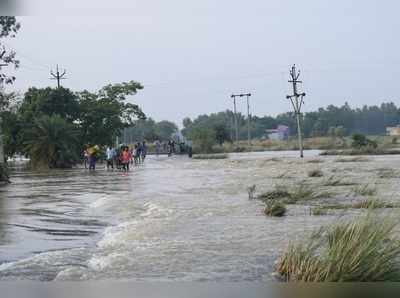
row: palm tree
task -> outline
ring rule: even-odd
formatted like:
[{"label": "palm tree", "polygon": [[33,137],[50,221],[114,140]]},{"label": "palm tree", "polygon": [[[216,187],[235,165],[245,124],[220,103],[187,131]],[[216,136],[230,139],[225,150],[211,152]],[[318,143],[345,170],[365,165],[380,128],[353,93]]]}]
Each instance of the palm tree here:
[{"label": "palm tree", "polygon": [[27,134],[26,142],[24,142],[26,151],[30,156],[32,165],[36,168],[40,167],[55,168],[68,168],[73,166],[79,160],[78,141],[78,132],[75,126],[57,115],[48,116],[46,115],[36,119],[32,128]]}]

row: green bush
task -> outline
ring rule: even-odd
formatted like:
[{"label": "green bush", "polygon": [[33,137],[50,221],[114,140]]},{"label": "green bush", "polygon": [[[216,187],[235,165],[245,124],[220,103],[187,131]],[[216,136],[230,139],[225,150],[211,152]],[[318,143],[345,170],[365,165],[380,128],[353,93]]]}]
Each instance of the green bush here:
[{"label": "green bush", "polygon": [[398,221],[391,218],[383,218],[369,214],[351,221],[347,221],[324,228],[315,233],[305,242],[290,245],[277,264],[277,271],[284,280],[291,282],[364,282],[387,281],[400,281],[400,268],[399,264],[400,250],[400,241],[395,230],[398,225]]},{"label": "green bush", "polygon": [[0,182],[8,182],[8,183],[10,182],[9,177],[9,172],[6,164],[2,163],[0,163]]},{"label": "green bush", "polygon": [[79,161],[78,132],[73,124],[69,123],[56,114],[55,116],[43,116],[35,120],[33,127],[31,129],[26,136],[25,148],[29,155],[32,165],[36,168],[67,168],[71,167]]},{"label": "green bush", "polygon": [[287,210],[284,204],[275,200],[270,200],[272,201],[267,202],[265,207],[264,212],[267,216],[280,217],[284,216]]}]

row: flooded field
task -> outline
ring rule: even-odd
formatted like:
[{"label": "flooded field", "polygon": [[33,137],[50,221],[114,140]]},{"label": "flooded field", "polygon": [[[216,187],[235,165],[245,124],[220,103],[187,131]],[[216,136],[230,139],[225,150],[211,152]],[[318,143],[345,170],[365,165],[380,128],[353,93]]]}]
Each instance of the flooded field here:
[{"label": "flooded field", "polygon": [[[314,229],[345,216],[350,216],[362,211],[358,209],[329,210],[326,216],[313,216],[310,209],[323,203],[336,204],[350,204],[362,200],[365,194],[356,189],[374,188],[373,196],[390,203],[400,203],[400,156],[374,156],[359,158],[319,157],[318,152],[308,151],[304,160],[299,159],[296,152],[276,152],[231,154],[227,160],[191,160],[185,157],[151,157],[127,174],[116,171],[107,171],[100,167],[94,174],[82,169],[37,173],[15,168],[12,177],[13,184],[0,188],[0,280],[88,280],[111,279],[194,281],[259,281],[272,279],[274,263],[289,241],[301,238]],[[277,186],[294,187],[303,183],[322,195],[317,199],[287,206],[289,212],[282,218],[266,217],[263,212],[264,204],[257,200],[249,200],[247,190],[249,186],[256,185],[256,194],[271,190]],[[311,170],[322,170],[322,177],[308,177]]]}]

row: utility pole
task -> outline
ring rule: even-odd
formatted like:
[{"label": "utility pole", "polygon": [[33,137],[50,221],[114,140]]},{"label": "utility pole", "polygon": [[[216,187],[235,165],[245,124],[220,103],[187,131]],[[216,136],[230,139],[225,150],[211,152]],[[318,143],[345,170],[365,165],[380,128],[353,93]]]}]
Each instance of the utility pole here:
[{"label": "utility pole", "polygon": [[249,98],[251,95],[251,93],[249,93],[245,95],[247,100],[247,122],[248,138],[248,144],[249,146],[251,145],[251,141],[250,124],[250,109]]},{"label": "utility pole", "polygon": [[64,69],[62,73],[60,74],[58,66],[58,65],[57,63],[56,70],[56,74],[54,74],[52,70],[50,73],[52,77],[52,78],[49,79],[56,80],[57,80],[57,86],[59,89],[61,85],[60,84],[60,80],[65,79],[64,76],[66,74],[66,70]]},{"label": "utility pole", "polygon": [[238,134],[239,136],[238,127],[237,115],[236,104],[236,97],[240,96],[239,95],[235,95],[233,94],[232,93],[231,98],[233,98],[234,106],[234,115],[235,131],[236,145],[238,145]]},{"label": "utility pole", "polygon": [[[249,97],[251,97],[251,93],[245,93],[243,94],[235,94],[230,97],[233,97],[235,101],[236,96],[237,97],[241,97],[239,98],[246,96],[247,102],[247,124],[248,140],[248,144],[249,146],[251,142],[250,127],[250,110]],[[235,116],[236,114],[236,107],[235,109]]]},{"label": "utility pole", "polygon": [[300,75],[300,71],[296,71],[296,67],[297,66],[293,65],[290,71],[291,80],[287,82],[292,83],[293,89],[293,95],[289,95],[285,98],[290,99],[296,116],[297,122],[298,134],[298,138],[300,153],[300,157],[302,158],[304,157],[303,152],[303,143],[301,125],[300,119],[301,113],[301,108],[304,103],[303,97],[307,95],[304,93],[299,94],[297,88],[297,84],[301,84],[303,82],[298,80],[298,79]]}]

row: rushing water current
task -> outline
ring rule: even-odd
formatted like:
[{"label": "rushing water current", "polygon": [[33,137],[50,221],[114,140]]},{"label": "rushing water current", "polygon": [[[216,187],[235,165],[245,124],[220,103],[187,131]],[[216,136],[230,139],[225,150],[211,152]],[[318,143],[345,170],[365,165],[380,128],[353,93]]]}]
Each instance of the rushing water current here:
[{"label": "rushing water current", "polygon": [[[0,279],[7,280],[27,279],[38,280],[87,280],[110,279],[206,281],[258,281],[271,279],[274,263],[289,240],[303,235],[304,231],[331,220],[333,217],[311,217],[308,209],[295,206],[291,207],[287,216],[283,218],[268,218],[263,213],[262,203],[248,199],[247,186],[254,184],[273,182],[274,177],[297,161],[296,153],[279,152],[273,153],[235,154],[224,160],[192,160],[182,156],[168,157],[151,157],[142,165],[135,167],[128,173],[116,171],[106,171],[102,164],[93,174],[82,168],[45,172],[34,172],[15,167],[12,174],[12,184],[0,188]],[[285,162],[281,163],[269,162],[273,156],[278,156]],[[308,151],[308,156],[317,154]]]}]

